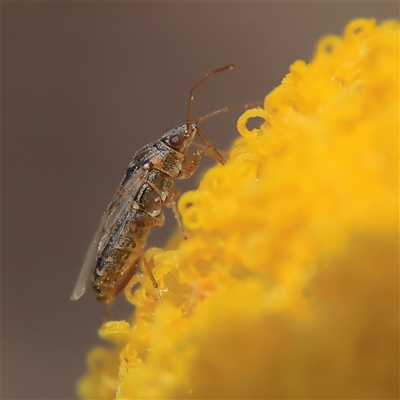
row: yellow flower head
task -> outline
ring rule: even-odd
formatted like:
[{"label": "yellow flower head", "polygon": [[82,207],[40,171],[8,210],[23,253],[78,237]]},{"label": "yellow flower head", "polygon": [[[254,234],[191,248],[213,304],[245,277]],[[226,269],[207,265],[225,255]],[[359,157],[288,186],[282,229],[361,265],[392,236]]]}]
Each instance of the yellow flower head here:
[{"label": "yellow flower head", "polygon": [[[329,36],[320,40],[312,62],[295,61],[280,85],[266,97],[264,107],[246,111],[238,120],[240,136],[232,146],[228,162],[207,172],[197,190],[185,193],[180,199],[179,209],[189,235],[189,240],[180,242],[177,236],[165,250],[152,248],[146,252],[162,294],[162,304],[158,302],[152,285],[146,274],[136,276],[124,293],[136,309],[130,320],[107,322],[100,330],[100,336],[114,343],[112,349],[96,348],[88,356],[89,373],[80,380],[78,391],[82,398],[154,399],[177,398],[399,398],[398,216],[399,198],[399,24],[392,20],[377,26],[374,20],[359,19],[350,22],[342,37]],[[260,117],[265,121],[260,129],[248,130],[245,123],[252,117]]]}]

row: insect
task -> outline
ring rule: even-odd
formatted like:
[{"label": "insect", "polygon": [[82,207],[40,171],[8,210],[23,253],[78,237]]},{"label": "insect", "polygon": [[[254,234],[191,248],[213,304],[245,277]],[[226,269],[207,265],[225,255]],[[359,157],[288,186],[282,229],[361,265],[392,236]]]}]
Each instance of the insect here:
[{"label": "insect", "polygon": [[[135,153],[117,193],[104,214],[87,253],[84,263],[71,297],[72,300],[77,300],[84,294],[88,285],[92,287],[99,302],[106,303],[113,299],[126,287],[136,270],[141,258],[159,298],[161,299],[157,283],[152,273],[143,251],[150,229],[155,226],[162,226],[164,222],[163,205],[172,208],[180,226],[183,230],[176,204],[177,191],[174,185],[174,179],[188,179],[196,170],[202,154],[208,155],[224,165],[224,159],[196,124],[212,115],[228,111],[227,107],[212,113],[193,122],[191,120],[191,112],[194,90],[212,75],[233,68],[235,64],[229,64],[208,73],[190,89],[186,122],[166,131],[160,139],[146,145]],[[186,153],[196,134],[202,139],[206,146],[201,146],[188,157]]]}]

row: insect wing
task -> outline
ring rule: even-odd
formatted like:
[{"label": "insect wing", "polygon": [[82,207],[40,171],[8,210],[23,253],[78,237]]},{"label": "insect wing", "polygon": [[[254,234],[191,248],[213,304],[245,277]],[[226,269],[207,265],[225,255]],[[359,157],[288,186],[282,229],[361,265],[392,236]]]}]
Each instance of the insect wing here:
[{"label": "insect wing", "polygon": [[98,251],[101,252],[109,240],[109,236],[115,223],[122,218],[125,219],[124,213],[129,213],[129,211],[134,202],[135,197],[140,188],[146,180],[148,175],[148,170],[140,168],[127,180],[124,179],[114,199],[110,204],[103,218],[100,226]]},{"label": "insect wing", "polygon": [[76,284],[71,296],[71,300],[77,300],[85,293],[88,282],[94,270],[98,256],[102,251],[109,240],[112,228],[118,220],[126,219],[133,203],[136,194],[146,179],[148,174],[147,170],[140,168],[135,174],[120,187],[113,200],[108,207],[107,211],[103,215],[100,225],[94,236],[90,246],[86,254],[85,259]]},{"label": "insect wing", "polygon": [[97,231],[86,254],[84,263],[79,274],[78,279],[74,288],[73,292],[71,296],[71,300],[77,300],[85,293],[87,284],[90,276],[93,270],[93,264],[96,259],[98,243],[98,233]]}]

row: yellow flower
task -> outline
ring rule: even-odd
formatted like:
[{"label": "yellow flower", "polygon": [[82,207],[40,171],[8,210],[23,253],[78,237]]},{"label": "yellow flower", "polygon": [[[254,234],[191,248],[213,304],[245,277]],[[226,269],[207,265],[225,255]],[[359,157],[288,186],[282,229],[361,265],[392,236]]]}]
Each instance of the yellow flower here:
[{"label": "yellow flower", "polygon": [[[146,254],[154,267],[153,272],[160,285],[163,303],[158,303],[151,282],[145,274],[136,276],[124,293],[136,309],[129,321],[111,321],[101,327],[100,336],[115,343],[111,349],[94,349],[88,356],[88,372],[79,383],[79,395],[84,398],[144,399],[183,398],[399,398],[399,293],[398,289],[399,203],[399,23],[390,21],[377,25],[374,20],[357,19],[348,24],[342,37],[329,36],[320,40],[312,62],[296,61],[280,85],[266,97],[264,107],[246,111],[237,122],[241,137],[234,142],[227,165],[215,167],[207,172],[197,190],[185,193],[180,199],[179,208],[190,237],[186,242],[174,237],[168,249],[149,249]],[[265,121],[259,130],[248,131],[246,123],[252,117],[260,117]]]}]

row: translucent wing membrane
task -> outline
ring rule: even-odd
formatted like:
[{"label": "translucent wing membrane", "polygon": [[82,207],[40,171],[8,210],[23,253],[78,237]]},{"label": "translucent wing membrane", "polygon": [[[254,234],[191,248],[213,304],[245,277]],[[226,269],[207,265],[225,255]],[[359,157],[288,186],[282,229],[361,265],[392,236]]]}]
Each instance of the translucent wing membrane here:
[{"label": "translucent wing membrane", "polygon": [[99,227],[95,234],[88,250],[76,284],[71,297],[72,300],[78,300],[85,292],[88,283],[96,265],[96,260],[108,242],[114,225],[121,219],[126,219],[133,205],[134,199],[136,194],[146,179],[149,171],[139,167],[129,180],[125,179],[116,194],[103,216]]}]

